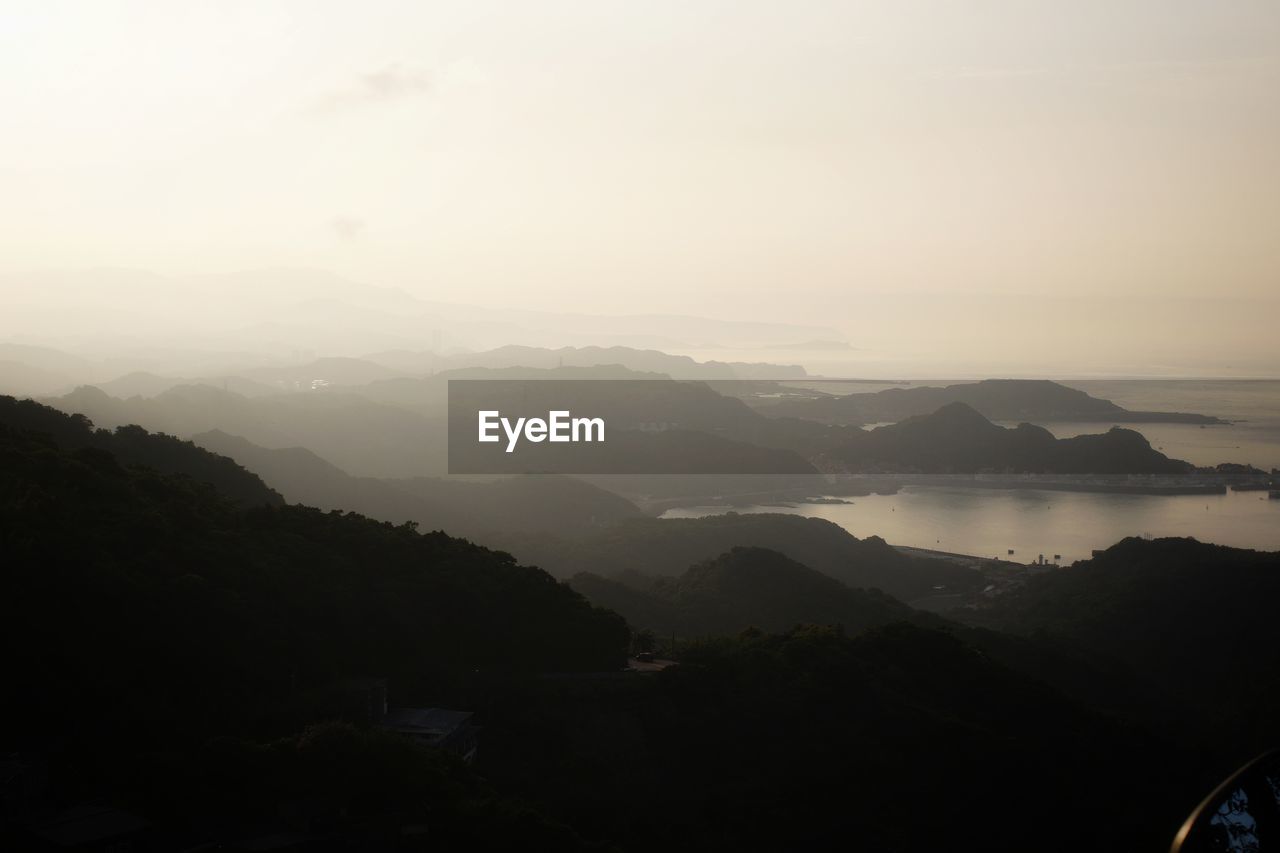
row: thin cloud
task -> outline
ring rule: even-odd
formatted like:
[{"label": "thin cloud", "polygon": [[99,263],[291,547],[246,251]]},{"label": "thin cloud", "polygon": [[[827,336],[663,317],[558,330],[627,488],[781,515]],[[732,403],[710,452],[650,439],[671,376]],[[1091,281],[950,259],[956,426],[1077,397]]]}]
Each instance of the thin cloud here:
[{"label": "thin cloud", "polygon": [[934,79],[951,79],[996,80],[1031,77],[1126,73],[1186,73],[1207,72],[1274,73],[1280,65],[1280,58],[1268,55],[1242,57],[1216,57],[1181,59],[1156,59],[1085,63],[1065,63],[1057,66],[1019,67],[991,67],[951,66],[930,71],[918,76]]},{"label": "thin cloud", "polygon": [[428,75],[404,67],[398,63],[393,63],[377,71],[358,75],[350,85],[323,95],[315,104],[315,110],[321,112],[332,112],[424,96],[432,91],[432,81]]},{"label": "thin cloud", "polygon": [[997,80],[1045,76],[1054,73],[1052,69],[1045,67],[952,67],[926,72],[915,76],[924,79],[948,79]]},{"label": "thin cloud", "polygon": [[337,237],[344,240],[354,240],[360,237],[366,229],[367,224],[363,219],[346,216],[338,216],[329,221],[330,228]]}]

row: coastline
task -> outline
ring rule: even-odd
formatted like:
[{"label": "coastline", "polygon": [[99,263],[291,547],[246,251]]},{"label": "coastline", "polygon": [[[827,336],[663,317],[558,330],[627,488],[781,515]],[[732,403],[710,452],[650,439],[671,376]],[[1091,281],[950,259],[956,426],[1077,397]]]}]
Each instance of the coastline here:
[{"label": "coastline", "polygon": [[1145,482],[1134,475],[1107,481],[1093,476],[1076,479],[1039,479],[1042,475],[904,475],[900,476],[846,475],[815,490],[780,489],[776,490],[756,490],[748,492],[657,497],[635,501],[644,512],[658,516],[670,509],[697,507],[719,507],[726,508],[775,505],[782,507],[792,507],[798,504],[831,504],[844,502],[850,498],[897,494],[907,486],[975,488],[1002,490],[1061,491],[1082,493],[1166,496],[1201,495],[1224,495],[1229,491],[1264,491],[1274,488],[1269,484],[1259,484],[1251,481],[1233,482],[1226,478],[1216,478],[1208,482],[1198,478],[1152,478]]}]

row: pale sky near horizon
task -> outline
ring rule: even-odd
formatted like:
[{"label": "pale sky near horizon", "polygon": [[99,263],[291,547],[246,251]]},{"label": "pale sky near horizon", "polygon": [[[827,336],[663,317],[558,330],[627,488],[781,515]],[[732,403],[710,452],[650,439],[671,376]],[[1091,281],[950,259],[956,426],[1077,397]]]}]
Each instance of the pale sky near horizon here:
[{"label": "pale sky near horizon", "polygon": [[743,318],[829,322],[884,294],[937,294],[962,307],[965,294],[1094,300],[1181,297],[1269,300],[1280,276],[1280,3],[1171,0],[974,2],[475,2],[0,2],[0,271],[110,266],[178,275],[266,267],[307,267],[451,301],[613,313],[679,311]]}]

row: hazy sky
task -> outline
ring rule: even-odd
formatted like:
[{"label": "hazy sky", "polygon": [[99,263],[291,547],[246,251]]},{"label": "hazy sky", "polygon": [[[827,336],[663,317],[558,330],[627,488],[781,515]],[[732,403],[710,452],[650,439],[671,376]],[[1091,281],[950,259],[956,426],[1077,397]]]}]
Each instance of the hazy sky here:
[{"label": "hazy sky", "polygon": [[889,294],[944,294],[956,306],[969,293],[1140,300],[1175,296],[1271,298],[1280,277],[1280,9],[1277,0],[1012,0],[1008,2],[605,2],[107,2],[0,2],[0,270],[125,266],[176,275],[275,266],[321,268],[370,284],[396,285],[442,300],[607,312],[674,311],[832,323]]}]

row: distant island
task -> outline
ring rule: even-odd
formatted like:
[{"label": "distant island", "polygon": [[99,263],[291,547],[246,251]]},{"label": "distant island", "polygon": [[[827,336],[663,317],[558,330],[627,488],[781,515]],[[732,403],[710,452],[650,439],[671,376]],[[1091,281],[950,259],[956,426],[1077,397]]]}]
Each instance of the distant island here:
[{"label": "distant island", "polygon": [[784,350],[835,351],[852,351],[858,349],[847,342],[838,340],[811,340],[792,343],[775,344],[764,347],[765,349]]},{"label": "distant island", "polygon": [[841,425],[895,422],[926,414],[952,403],[962,403],[989,419],[997,421],[1226,424],[1216,417],[1193,413],[1130,411],[1114,403],[1049,380],[989,379],[971,383],[886,389],[882,391],[834,396],[828,395],[799,399],[794,396],[775,400],[759,400],[754,403],[761,413],[773,417],[794,417]]},{"label": "distant island", "polygon": [[827,453],[847,473],[896,474],[968,474],[991,473],[1030,474],[1146,474],[1177,475],[1194,473],[1194,465],[1160,454],[1139,432],[1115,427],[1106,433],[1057,439],[1045,429],[1025,422],[1014,428],[1002,428],[965,403],[954,402],[926,415],[911,417],[902,422],[855,434],[847,443]]}]

